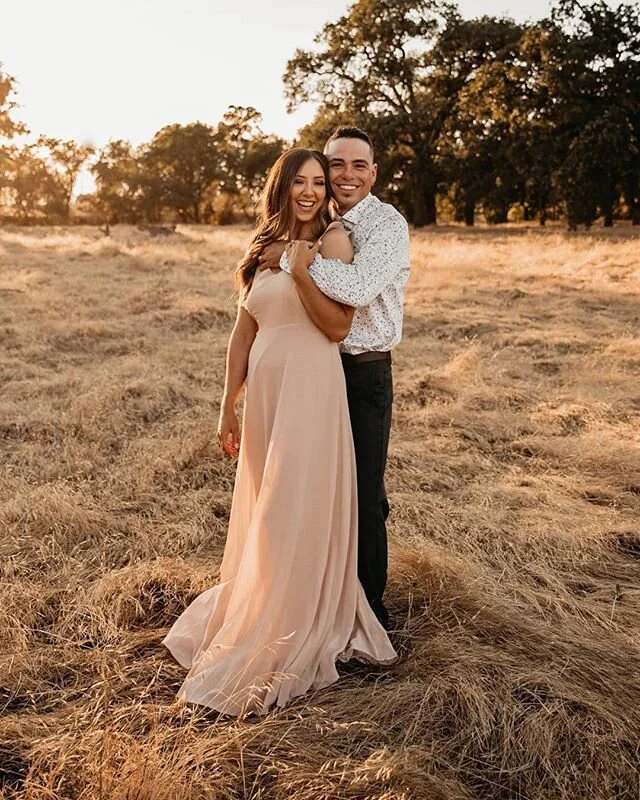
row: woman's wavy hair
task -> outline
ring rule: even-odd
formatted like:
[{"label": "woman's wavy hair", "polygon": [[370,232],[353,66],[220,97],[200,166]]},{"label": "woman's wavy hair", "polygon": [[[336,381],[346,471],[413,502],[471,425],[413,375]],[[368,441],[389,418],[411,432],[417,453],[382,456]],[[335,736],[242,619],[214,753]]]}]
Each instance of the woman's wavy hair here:
[{"label": "woman's wavy hair", "polygon": [[245,298],[252,284],[257,268],[259,255],[265,247],[273,242],[286,239],[294,221],[294,212],[290,201],[291,191],[295,178],[303,164],[310,159],[315,159],[322,167],[325,181],[326,195],[323,205],[312,221],[312,237],[318,239],[331,221],[329,209],[333,196],[329,178],[328,160],[320,151],[304,148],[293,148],[280,155],[269,172],[259,203],[259,214],[254,235],[244,256],[238,264],[235,271],[235,284],[241,301]]}]

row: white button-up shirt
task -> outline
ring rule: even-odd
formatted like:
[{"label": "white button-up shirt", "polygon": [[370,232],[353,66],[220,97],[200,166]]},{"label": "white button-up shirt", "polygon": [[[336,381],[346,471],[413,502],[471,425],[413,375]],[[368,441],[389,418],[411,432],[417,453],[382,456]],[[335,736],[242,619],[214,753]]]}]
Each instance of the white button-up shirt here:
[{"label": "white button-up shirt", "polygon": [[[340,346],[341,351],[352,354],[370,351],[390,351],[401,339],[403,316],[404,289],[409,276],[409,235],[407,221],[394,207],[369,194],[341,218],[351,235],[355,253],[352,265],[336,259],[325,259],[318,255],[309,269],[311,277],[322,292],[333,299],[356,308],[350,332]],[[286,253],[284,253],[279,264],[286,271],[290,271]]]}]

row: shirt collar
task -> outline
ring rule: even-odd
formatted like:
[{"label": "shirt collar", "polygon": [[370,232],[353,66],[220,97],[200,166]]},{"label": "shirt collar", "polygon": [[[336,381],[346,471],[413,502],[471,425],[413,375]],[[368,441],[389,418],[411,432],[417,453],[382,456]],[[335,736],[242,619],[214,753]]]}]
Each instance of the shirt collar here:
[{"label": "shirt collar", "polygon": [[353,225],[358,223],[362,218],[367,209],[374,203],[376,199],[375,196],[370,193],[360,201],[352,208],[340,217]]}]

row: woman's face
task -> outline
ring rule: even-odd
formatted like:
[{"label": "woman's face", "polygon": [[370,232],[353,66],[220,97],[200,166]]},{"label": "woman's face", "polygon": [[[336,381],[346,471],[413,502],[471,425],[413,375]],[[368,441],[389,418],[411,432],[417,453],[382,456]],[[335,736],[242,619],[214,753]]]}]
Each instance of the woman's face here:
[{"label": "woman's face", "polygon": [[324,172],[320,163],[315,158],[310,158],[303,163],[294,179],[290,194],[293,212],[296,219],[299,223],[305,223],[311,221],[320,210],[326,198],[326,189]]}]

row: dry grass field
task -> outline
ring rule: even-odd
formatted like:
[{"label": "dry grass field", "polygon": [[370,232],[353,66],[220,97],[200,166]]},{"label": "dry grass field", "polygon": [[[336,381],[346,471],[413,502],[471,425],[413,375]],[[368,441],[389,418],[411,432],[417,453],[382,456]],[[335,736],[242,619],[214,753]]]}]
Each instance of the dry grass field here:
[{"label": "dry grass field", "polygon": [[115,228],[110,239],[91,228],[0,230],[0,797],[27,800],[290,800],[343,800],[625,800],[640,797],[640,242],[632,229],[573,234],[556,231],[448,228],[415,233],[404,339],[395,356],[395,413],[387,476],[391,504],[389,597],[401,660],[390,668],[350,667],[337,684],[257,721],[224,721],[174,700],[184,672],[159,642],[185,605],[218,578],[235,468],[220,456],[214,440],[227,340],[234,314],[230,270],[247,240],[249,228],[180,228],[162,239],[132,228]]}]

